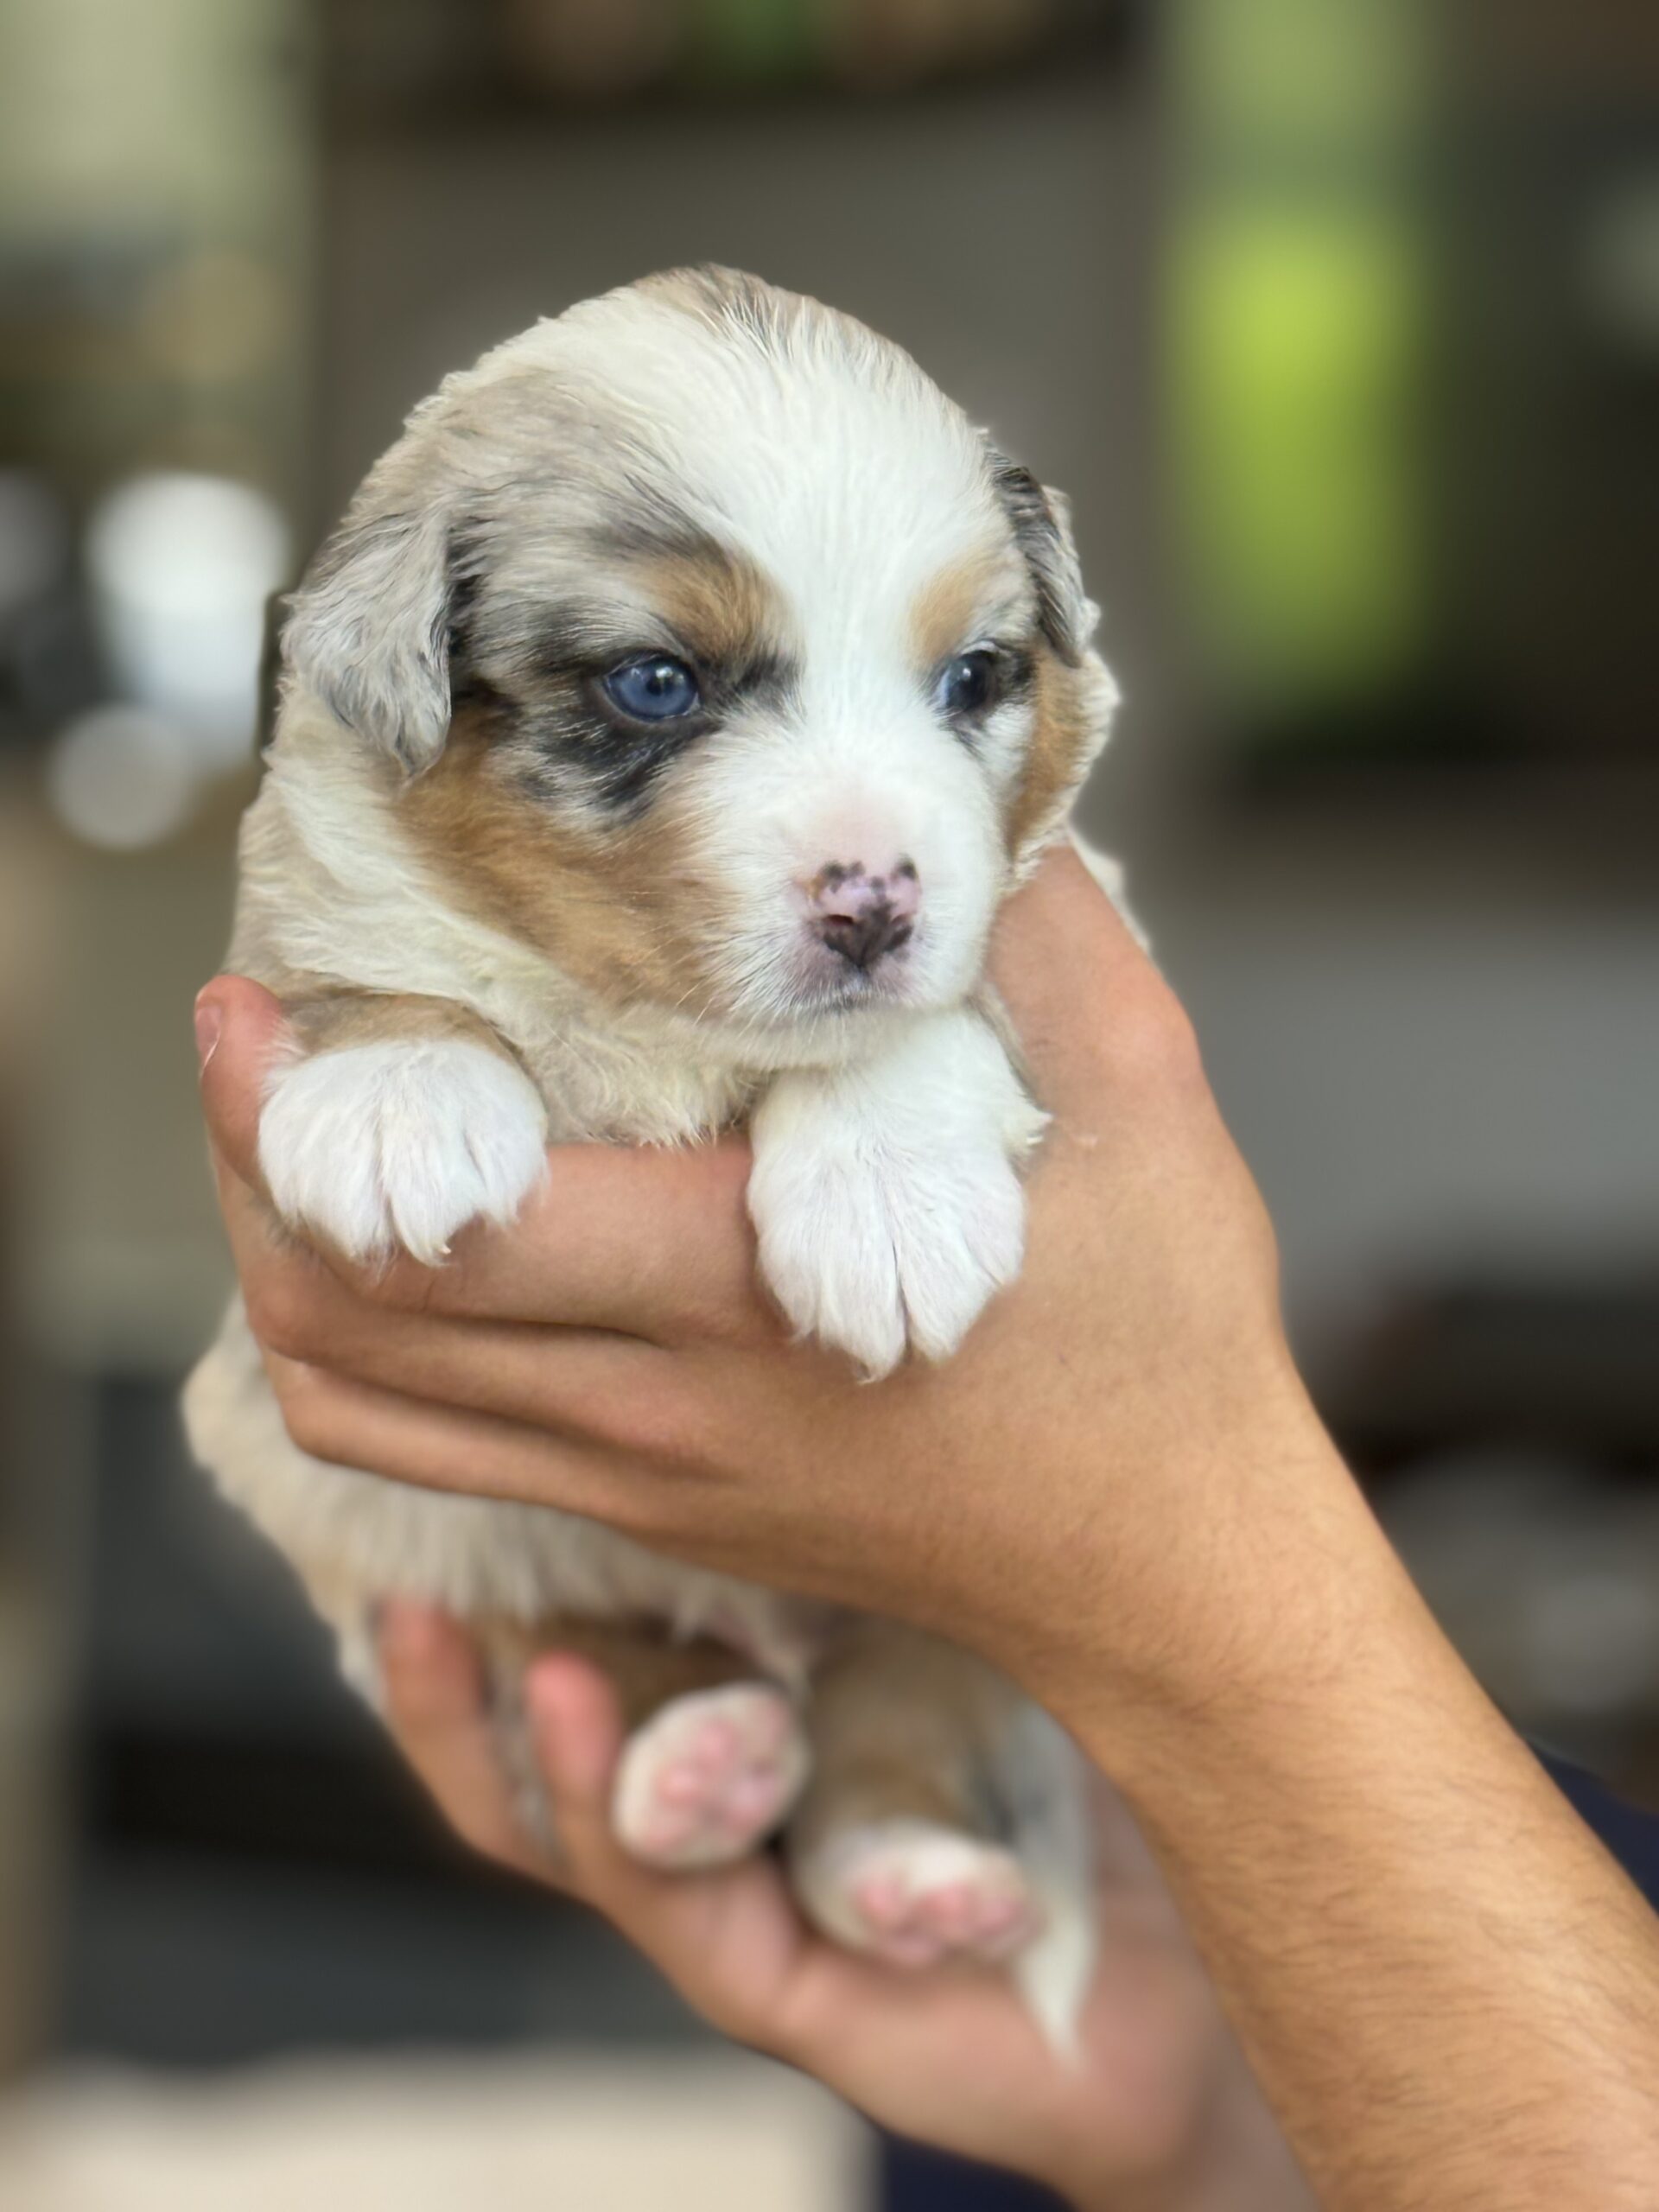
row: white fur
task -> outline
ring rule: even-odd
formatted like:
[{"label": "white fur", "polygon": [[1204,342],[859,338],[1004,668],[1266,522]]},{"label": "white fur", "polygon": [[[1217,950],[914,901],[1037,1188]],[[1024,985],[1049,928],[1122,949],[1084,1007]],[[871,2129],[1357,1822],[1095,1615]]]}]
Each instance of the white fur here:
[{"label": "white fur", "polygon": [[1047,1713],[1030,1703],[1020,1706],[999,1751],[997,1764],[1001,1789],[1014,1812],[1014,1849],[1039,1902],[1041,1931],[1013,1962],[1015,1977],[1029,2009],[1058,2053],[1076,2059],[1079,2019],[1092,1980],[1097,1953],[1095,1842],[1085,1768],[1074,1743]]},{"label": "white fur", "polygon": [[[418,410],[297,603],[286,639],[289,682],[265,784],[245,827],[234,966],[274,986],[429,995],[471,1010],[523,1064],[457,1041],[352,1046],[279,1068],[260,1127],[261,1165],[282,1212],[360,1260],[404,1248],[435,1262],[468,1218],[510,1219],[543,1170],[543,1140],[671,1143],[750,1120],[756,1160],[750,1195],[765,1276],[790,1318],[882,1374],[906,1352],[944,1357],[1021,1263],[1020,1166],[1044,1123],[987,1021],[971,1009],[996,908],[1060,821],[1065,791],[1011,854],[1001,826],[1033,729],[1031,702],[1012,698],[965,743],[935,713],[907,623],[917,594],[959,563],[979,563],[980,594],[960,646],[1032,624],[1039,594],[995,497],[981,435],[902,353],[834,317],[804,315],[780,353],[704,323],[646,287],[588,303],[499,348]],[[711,889],[724,919],[709,996],[677,1006],[601,996],[469,905],[403,831],[398,778],[435,760],[448,728],[448,555],[458,527],[470,532],[470,609],[487,683],[491,639],[508,655],[514,609],[552,608],[594,581],[573,524],[616,518],[615,486],[572,472],[545,442],[556,403],[574,393],[610,445],[764,573],[782,608],[796,675],[775,711],[741,709],[701,741],[676,804],[686,873]],[[773,1677],[804,1685],[826,1625],[823,1608],[657,1557],[612,1530],[553,1511],[404,1487],[308,1458],[289,1441],[239,1306],[186,1392],[191,1442],[226,1489],[295,1561],[335,1628],[360,1641],[365,1599],[393,1590],[467,1614],[658,1620],[736,1643]],[[1037,2011],[1058,2036],[1088,1975],[1088,1886],[1076,1776],[1040,1728],[1017,1731],[1022,1826],[1014,1847],[1049,1917],[1022,1974]],[[858,1006],[814,1002],[798,884],[832,861],[881,872],[902,856],[917,868],[923,901],[912,945]],[[1085,645],[1094,614],[1075,579],[1061,579],[1096,741],[1116,694]]]},{"label": "white fur", "polygon": [[752,1653],[759,1671],[787,1683],[801,1682],[823,1633],[825,1608],[661,1556],[596,1522],[553,1510],[389,1483],[368,1472],[324,1463],[299,1450],[289,1438],[239,1300],[231,1306],[214,1345],[192,1373],[183,1399],[190,1448],[226,1494],[303,1573],[312,1596],[342,1635],[357,1629],[365,1597],[395,1591],[464,1618],[497,1614],[532,1624],[566,1612],[582,1618],[658,1618],[679,1636],[715,1635]]},{"label": "white fur", "polygon": [[1023,1254],[1024,1202],[1016,1168],[1039,1138],[1045,1119],[1024,1093],[998,1041],[978,1016],[964,1012],[918,1022],[875,1058],[836,1071],[780,1076],[755,1110],[751,1130],[754,1160],[748,1192],[764,1277],[798,1330],[849,1351],[871,1377],[891,1371],[910,1345],[929,1359],[952,1354],[989,1299],[1017,1275]]},{"label": "white fur", "polygon": [[540,1096],[523,1072],[492,1050],[456,1039],[374,1043],[321,1053],[279,1066],[270,1083],[259,1127],[259,1164],[273,1203],[284,1219],[321,1237],[355,1262],[385,1261],[400,1247],[429,1266],[443,1259],[456,1232],[474,1218],[508,1223],[545,1173],[546,1116]]}]

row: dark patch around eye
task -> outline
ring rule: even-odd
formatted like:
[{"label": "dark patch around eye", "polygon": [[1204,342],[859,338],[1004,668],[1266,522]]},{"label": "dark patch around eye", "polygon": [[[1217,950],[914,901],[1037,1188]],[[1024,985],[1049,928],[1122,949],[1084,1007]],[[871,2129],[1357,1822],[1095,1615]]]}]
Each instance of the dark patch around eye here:
[{"label": "dark patch around eye", "polygon": [[[581,797],[622,817],[642,811],[664,773],[734,710],[755,709],[781,712],[793,680],[793,667],[780,657],[758,652],[741,665],[700,663],[692,654],[604,636],[601,620],[573,609],[543,626],[533,671],[513,698],[496,697],[495,728],[512,746],[517,772],[528,787],[550,803]],[[654,723],[635,720],[619,710],[602,688],[607,673],[632,656],[684,659],[696,673],[701,696],[693,711]]]}]

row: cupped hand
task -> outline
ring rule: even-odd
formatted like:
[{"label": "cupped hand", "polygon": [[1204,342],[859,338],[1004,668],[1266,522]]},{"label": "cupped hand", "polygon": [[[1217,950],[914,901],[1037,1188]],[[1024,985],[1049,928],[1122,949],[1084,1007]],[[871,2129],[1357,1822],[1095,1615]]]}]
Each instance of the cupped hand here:
[{"label": "cupped hand", "polygon": [[245,1296],[292,1436],[312,1454],[413,1483],[552,1503],[608,1522],[656,1548],[777,1586],[906,1618],[979,1647],[1063,1711],[1077,1675],[1128,1680],[1217,1634],[1218,1586],[1269,1545],[1286,1466],[1330,1458],[1284,1345],[1272,1237],[1257,1194],[1223,1126],[1180,1007],[1074,855],[1058,851],[1006,912],[994,972],[1053,1122],[1030,1179],[1028,1253],[1022,1280],[991,1306],[954,1360],[861,1385],[843,1359],[790,1340],[757,1281],[744,1198],[747,1148],[737,1139],[687,1152],[556,1147],[544,1187],[510,1230],[471,1229],[437,1270],[405,1261],[373,1277],[302,1248],[276,1229],[257,1185],[256,1134],[263,1071],[279,1043],[280,1008],[253,983],[223,976],[200,1000],[205,1096],[224,1209]]},{"label": "cupped hand", "polygon": [[476,1655],[462,1630],[440,1614],[402,1605],[391,1609],[381,1641],[389,1718],[404,1751],[451,1823],[479,1850],[536,1880],[553,1883],[602,1911],[711,2023],[736,2039],[814,2075],[883,2126],[1039,2178],[1081,2206],[1121,2212],[1196,2212],[1301,2203],[1293,2173],[1147,1853],[1121,1802],[1103,1783],[1098,1800],[1101,1954],[1074,2063],[1057,2059],[1041,2042],[1007,1978],[982,1971],[905,1974],[841,1951],[809,1929],[796,1914],[777,1863],[765,1856],[705,1877],[653,1874],[626,1858],[612,1839],[608,1789],[620,1735],[616,1707],[604,1679],[582,1660],[554,1655],[532,1668],[525,1689],[563,1849],[556,1869],[520,1834],[484,1708]]}]

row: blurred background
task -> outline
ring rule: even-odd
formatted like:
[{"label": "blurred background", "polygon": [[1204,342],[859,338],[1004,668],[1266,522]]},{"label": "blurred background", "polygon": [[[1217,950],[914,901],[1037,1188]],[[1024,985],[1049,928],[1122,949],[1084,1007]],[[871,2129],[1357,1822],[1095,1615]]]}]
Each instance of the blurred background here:
[{"label": "blurred background", "polygon": [[288,1579],[183,1462],[174,1397],[228,1284],[198,1135],[188,1013],[226,938],[234,823],[252,788],[260,620],[410,407],[442,373],[542,314],[656,267],[714,257],[829,298],[899,340],[1011,449],[1067,491],[1127,708],[1083,811],[1129,878],[1281,1228],[1292,1322],[1323,1407],[1450,1632],[1520,1725],[1659,1804],[1659,29],[1635,0],[0,0],[0,2196],[22,2212],[381,2201],[417,2212],[477,2189],[483,2113],[497,2200],[602,2208],[846,2212],[877,2203],[898,2163],[799,2084],[717,2048],[600,1927],[465,1863],[346,1696]]}]

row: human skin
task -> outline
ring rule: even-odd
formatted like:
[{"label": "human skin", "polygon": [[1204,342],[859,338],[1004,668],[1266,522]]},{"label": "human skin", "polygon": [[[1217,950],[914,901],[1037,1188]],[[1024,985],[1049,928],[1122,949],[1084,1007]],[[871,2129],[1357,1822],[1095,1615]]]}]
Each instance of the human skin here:
[{"label": "human skin", "polygon": [[[754,1280],[740,1141],[683,1154],[556,1150],[546,1188],[511,1232],[469,1232],[448,1268],[359,1277],[273,1235],[253,1168],[260,1067],[273,1045],[277,1010],[252,984],[221,978],[204,994],[207,1106],[237,1267],[290,1432],[311,1452],[411,1482],[560,1504],[688,1559],[946,1630],[1005,1668],[1065,1724],[1128,1799],[1255,2075],[1322,2202],[1337,2212],[1554,2212],[1564,2202],[1649,2209],[1659,2175],[1659,1924],[1484,1698],[1421,1606],[1312,1409],[1283,1338],[1271,1227],[1209,1090],[1189,1024],[1075,858],[1055,854],[1007,911],[993,965],[1054,1122],[1031,1179],[1028,1263],[953,1361],[862,1387],[830,1355],[788,1341]],[[563,1735],[579,1763],[606,1734],[593,1682],[560,1661],[537,1694],[575,1702]],[[1128,2203],[1068,2155],[1064,2171],[1039,2167],[1084,2202]],[[461,1679],[429,1621],[429,1684]],[[466,1827],[467,1794],[447,1775],[440,1794]],[[1006,2159],[1031,2164],[1028,2139],[1009,2121]]]}]

